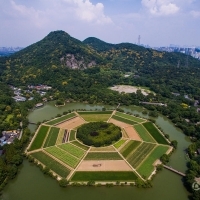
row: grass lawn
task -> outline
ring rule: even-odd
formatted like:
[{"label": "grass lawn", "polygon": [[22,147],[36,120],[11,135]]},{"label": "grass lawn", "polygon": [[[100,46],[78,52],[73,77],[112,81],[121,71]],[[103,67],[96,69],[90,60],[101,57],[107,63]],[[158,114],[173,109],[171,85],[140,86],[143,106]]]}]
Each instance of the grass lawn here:
[{"label": "grass lawn", "polygon": [[84,114],[86,113],[82,114],[79,113],[82,118],[86,121],[90,122],[95,121],[106,121],[110,118],[111,114],[95,114],[97,115],[93,114]]},{"label": "grass lawn", "polygon": [[49,125],[54,125],[62,122],[68,119],[75,117],[77,115],[75,113],[72,113],[65,115],[58,118],[52,120],[48,122],[45,123]]},{"label": "grass lawn", "polygon": [[116,115],[113,115],[112,118],[119,121],[132,125],[134,125],[138,123],[133,121],[132,121],[128,119],[123,118]]},{"label": "grass lawn", "polygon": [[60,129],[57,139],[56,143],[57,145],[62,144],[63,136],[64,138],[65,129]]},{"label": "grass lawn", "polygon": [[79,159],[73,156],[65,151],[61,149],[56,147],[57,146],[52,146],[54,147],[46,148],[45,151],[47,152],[64,163],[68,165],[73,168],[75,168],[79,162]]},{"label": "grass lawn", "polygon": [[150,176],[154,169],[153,163],[158,159],[164,154],[166,153],[169,148],[170,147],[164,146],[163,146],[159,145],[161,146],[157,146],[151,153],[144,161],[139,167],[137,170],[139,174],[140,173],[143,176],[148,177]]},{"label": "grass lawn", "polygon": [[57,143],[56,142],[59,132],[60,128],[55,127],[51,127],[50,132],[49,130],[48,136],[43,147],[43,148],[51,146],[53,146]]},{"label": "grass lawn", "polygon": [[132,115],[126,114],[120,112],[116,112],[116,114],[114,115],[128,119],[132,121],[138,122],[139,123],[144,122],[147,120],[139,118]]},{"label": "grass lawn", "polygon": [[118,172],[76,172],[72,178],[71,181],[132,181],[137,179],[138,178],[136,174],[134,172],[120,171]]},{"label": "grass lawn", "polygon": [[120,147],[124,144],[127,140],[122,139],[120,140],[114,144],[114,147],[118,149]]},{"label": "grass lawn", "polygon": [[141,145],[131,154],[129,154],[128,158],[127,156],[127,161],[130,163],[133,168],[136,168],[148,155],[153,149],[155,146],[154,144],[148,143],[142,143],[142,145]]},{"label": "grass lawn", "polygon": [[82,158],[85,153],[86,152],[82,149],[72,144],[68,143],[60,145],[58,147],[75,156],[78,158]]},{"label": "grass lawn", "polygon": [[91,148],[81,143],[76,140],[77,141],[72,141],[71,143],[85,150],[89,150],[87,149]]},{"label": "grass lawn", "polygon": [[113,111],[80,111],[76,113],[80,114],[78,115],[91,114],[95,115],[102,114],[110,114],[111,115]]},{"label": "grass lawn", "polygon": [[169,144],[165,138],[163,137],[165,136],[162,136],[158,129],[154,126],[154,124],[150,122],[145,122],[147,123],[143,123],[143,125],[147,130],[153,137],[158,143],[167,145]]},{"label": "grass lawn", "polygon": [[70,170],[52,158],[43,152],[42,151],[38,152],[31,154],[31,156],[32,156],[38,160],[38,161],[42,163],[47,167],[51,169],[53,171],[60,176],[65,178],[66,177],[69,175],[70,171]]},{"label": "grass lawn", "polygon": [[47,126],[42,125],[38,131],[38,132],[33,142],[32,143],[30,149],[29,147],[29,151],[35,150],[41,148],[44,140],[46,136],[49,129],[49,127]]},{"label": "grass lawn", "polygon": [[70,132],[69,141],[75,140],[76,131],[75,130],[71,130]]},{"label": "grass lawn", "polygon": [[89,152],[86,156],[84,160],[122,160],[122,157],[116,152]]},{"label": "grass lawn", "polygon": [[153,138],[143,126],[142,124],[137,124],[139,125],[134,125],[134,129],[135,129],[142,139],[144,141],[149,142],[156,143],[156,142]]},{"label": "grass lawn", "polygon": [[120,151],[120,152],[125,158],[135,150],[135,149],[142,143],[138,141],[134,141],[132,140],[128,142]]}]

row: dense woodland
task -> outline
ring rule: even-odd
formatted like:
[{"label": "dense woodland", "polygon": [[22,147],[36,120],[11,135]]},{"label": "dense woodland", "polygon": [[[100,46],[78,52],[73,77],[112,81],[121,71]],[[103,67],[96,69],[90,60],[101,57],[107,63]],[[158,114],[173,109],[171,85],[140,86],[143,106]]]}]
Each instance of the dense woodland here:
[{"label": "dense woodland", "polygon": [[[191,191],[191,184],[195,176],[200,176],[199,157],[194,152],[199,148],[200,134],[200,115],[194,105],[195,100],[200,101],[200,61],[189,56],[179,53],[173,53],[161,52],[128,43],[114,44],[106,43],[96,38],[88,38],[82,42],[74,38],[62,31],[56,31],[49,34],[42,40],[8,57],[0,57],[0,91],[1,89],[0,102],[1,122],[0,127],[1,131],[9,126],[13,128],[19,126],[19,121],[22,120],[26,121],[27,110],[31,108],[39,100],[39,96],[32,102],[26,102],[22,104],[17,104],[10,98],[11,92],[6,85],[11,85],[25,87],[29,85],[46,84],[53,87],[49,94],[53,96],[55,100],[60,101],[62,100],[87,102],[93,104],[102,103],[112,105],[136,105],[141,106],[141,101],[150,102],[159,102],[167,104],[167,106],[142,105],[148,114],[156,117],[159,112],[166,116],[188,136],[192,137],[193,143],[189,149],[189,153],[191,160],[188,165],[188,172],[185,180],[187,187]],[[127,94],[124,93],[120,94],[107,88],[119,84],[138,86],[146,87],[156,94],[151,93],[145,96],[138,89],[137,93]],[[73,54],[76,59],[84,61],[85,63],[96,62],[95,67],[84,69],[79,69],[73,70],[67,67],[66,63],[60,60],[68,54]],[[199,191],[194,194],[193,199],[199,199]],[[178,93],[181,94],[177,96],[171,93]],[[129,77],[125,77],[124,74],[129,74]],[[189,98],[184,98],[185,94]]]}]

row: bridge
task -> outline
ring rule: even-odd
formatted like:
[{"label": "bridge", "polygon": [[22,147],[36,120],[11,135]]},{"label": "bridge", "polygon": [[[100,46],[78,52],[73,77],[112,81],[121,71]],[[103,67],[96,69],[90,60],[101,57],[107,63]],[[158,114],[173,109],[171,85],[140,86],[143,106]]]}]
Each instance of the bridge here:
[{"label": "bridge", "polygon": [[163,165],[163,167],[177,174],[183,176],[187,176],[185,174],[177,170],[176,170],[173,168],[166,165]]}]

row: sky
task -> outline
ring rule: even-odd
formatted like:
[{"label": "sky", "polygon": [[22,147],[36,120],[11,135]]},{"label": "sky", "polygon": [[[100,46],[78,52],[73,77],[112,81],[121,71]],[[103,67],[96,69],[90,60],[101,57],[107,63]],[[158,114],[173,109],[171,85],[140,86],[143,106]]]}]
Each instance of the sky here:
[{"label": "sky", "polygon": [[16,46],[25,47],[34,43],[42,39],[51,31],[62,30],[74,37],[82,41],[88,37],[95,37],[109,43],[115,43],[128,42],[137,44],[140,34],[140,44],[149,45],[152,47],[167,46],[171,44],[181,45],[191,45],[200,46],[200,0],[0,0],[0,47],[5,46]]}]

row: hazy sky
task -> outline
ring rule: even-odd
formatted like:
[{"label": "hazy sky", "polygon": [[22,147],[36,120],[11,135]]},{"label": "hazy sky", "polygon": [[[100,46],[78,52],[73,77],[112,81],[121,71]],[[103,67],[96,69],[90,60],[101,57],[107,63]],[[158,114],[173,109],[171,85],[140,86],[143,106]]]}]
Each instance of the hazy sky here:
[{"label": "hazy sky", "polygon": [[83,40],[88,37],[93,36],[110,43],[115,43],[126,42],[137,43],[139,34],[141,37],[141,43],[152,46],[168,46],[169,44],[190,45],[200,45],[200,0],[0,0],[0,46],[20,46],[25,47],[40,40],[52,31],[59,30],[63,30],[79,40]]}]

